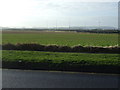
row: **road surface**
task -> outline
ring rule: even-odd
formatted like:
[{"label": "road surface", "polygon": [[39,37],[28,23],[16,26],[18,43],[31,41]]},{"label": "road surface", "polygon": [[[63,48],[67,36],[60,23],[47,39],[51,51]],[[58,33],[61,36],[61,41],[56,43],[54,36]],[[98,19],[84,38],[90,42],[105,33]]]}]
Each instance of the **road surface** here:
[{"label": "road surface", "polygon": [[118,88],[118,83],[119,77],[118,75],[102,74],[85,73],[81,73],[67,72],[44,71],[40,71],[24,70],[18,70],[8,69],[10,70],[4,69],[2,72],[2,87],[5,88]]}]

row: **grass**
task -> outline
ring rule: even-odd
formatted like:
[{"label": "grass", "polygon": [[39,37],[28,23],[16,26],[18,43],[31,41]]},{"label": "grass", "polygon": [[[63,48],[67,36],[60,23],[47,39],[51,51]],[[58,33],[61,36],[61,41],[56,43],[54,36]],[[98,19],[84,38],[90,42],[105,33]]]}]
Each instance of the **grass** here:
[{"label": "grass", "polygon": [[2,56],[3,68],[15,68],[32,69],[40,69],[61,70],[65,70],[82,71],[100,72],[117,72],[118,74],[117,67],[119,67],[120,65],[119,54],[98,54],[80,53],[68,53],[48,52],[30,51],[16,51],[8,50],[10,51],[4,50],[2,52]]},{"label": "grass", "polygon": [[[54,52],[50,52],[30,51],[24,51],[2,50],[2,67],[4,68],[8,68],[27,69],[35,69],[54,70],[64,70],[90,72],[94,72],[113,73],[119,73],[118,67],[120,67],[120,65],[119,54],[103,54],[83,53],[78,53]],[[22,43],[37,43],[41,45],[47,45],[49,46],[53,44],[61,46],[65,46],[69,47],[77,45],[84,46],[113,46],[118,45],[118,34],[104,34],[90,33],[86,33],[66,32],[49,32],[31,31],[3,31],[2,34],[2,41],[0,44],[5,44],[9,43],[13,44]],[[49,51],[50,47],[48,47],[44,49]]]},{"label": "grass", "polygon": [[113,46],[118,45],[118,34],[104,34],[88,33],[84,33],[68,32],[45,32],[35,31],[37,32],[33,31],[29,32],[25,31],[3,31],[2,36],[3,40],[2,41],[3,44],[10,43],[14,44],[19,43],[35,43],[47,45],[49,44],[53,44],[70,46],[79,45],[79,44],[83,46],[109,46]]}]

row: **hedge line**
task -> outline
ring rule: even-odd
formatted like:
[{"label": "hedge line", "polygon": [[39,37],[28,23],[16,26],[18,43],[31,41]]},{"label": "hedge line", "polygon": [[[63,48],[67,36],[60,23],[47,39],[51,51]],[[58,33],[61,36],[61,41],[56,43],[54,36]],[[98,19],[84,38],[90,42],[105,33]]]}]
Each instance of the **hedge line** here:
[{"label": "hedge line", "polygon": [[95,53],[119,53],[120,47],[120,46],[111,46],[105,47],[91,46],[79,46],[81,45],[76,46],[68,47],[70,46],[65,46],[51,45],[42,45],[34,43],[23,43],[11,44],[10,43],[1,45],[0,46],[2,46],[2,50],[21,50],[36,51],[45,51],[60,52],[80,52]]}]

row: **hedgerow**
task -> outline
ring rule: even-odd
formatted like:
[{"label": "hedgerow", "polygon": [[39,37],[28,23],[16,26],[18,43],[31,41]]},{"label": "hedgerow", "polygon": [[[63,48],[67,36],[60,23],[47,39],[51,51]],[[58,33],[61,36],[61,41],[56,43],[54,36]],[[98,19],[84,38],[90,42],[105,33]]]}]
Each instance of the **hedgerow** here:
[{"label": "hedgerow", "polygon": [[7,43],[9,44],[3,44],[2,47],[3,50],[21,50],[36,51],[44,51],[59,52],[80,52],[95,53],[119,53],[120,47],[120,46],[115,46],[101,47],[97,46],[99,47],[95,46],[96,47],[92,46],[79,46],[81,45],[71,47],[69,46],[65,46],[51,45],[42,45],[34,43],[21,43],[13,44]]}]

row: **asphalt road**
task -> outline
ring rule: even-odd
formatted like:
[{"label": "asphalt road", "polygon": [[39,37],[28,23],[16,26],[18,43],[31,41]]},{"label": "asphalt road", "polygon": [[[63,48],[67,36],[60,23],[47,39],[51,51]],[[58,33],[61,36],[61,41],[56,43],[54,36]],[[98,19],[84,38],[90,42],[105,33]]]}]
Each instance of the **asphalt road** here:
[{"label": "asphalt road", "polygon": [[5,88],[118,88],[119,75],[102,74],[83,73],[66,72],[62,72],[46,71],[42,71],[22,70],[10,70],[4,69],[2,72],[2,87]]}]

